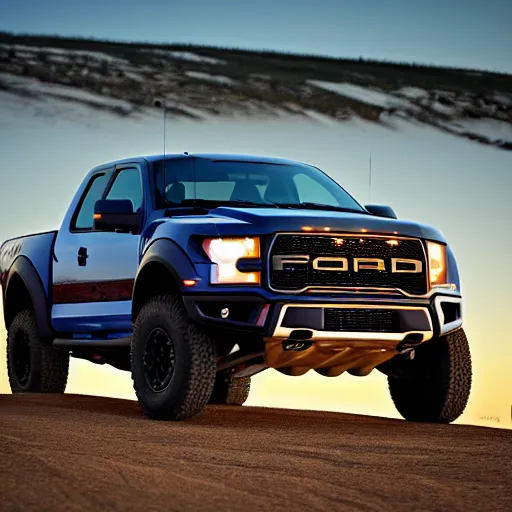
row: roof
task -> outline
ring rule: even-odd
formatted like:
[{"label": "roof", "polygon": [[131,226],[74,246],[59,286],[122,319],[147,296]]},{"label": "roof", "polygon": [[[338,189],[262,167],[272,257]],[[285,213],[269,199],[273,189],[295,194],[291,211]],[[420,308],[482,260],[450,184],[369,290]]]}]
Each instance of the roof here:
[{"label": "roof", "polygon": [[[278,157],[245,154],[223,153],[177,153],[165,154],[165,160],[170,160],[178,158],[201,158],[211,160],[226,160],[231,161],[254,162],[295,165],[306,165],[302,162]],[[164,154],[155,154],[157,155],[141,156],[128,158],[108,163],[108,165],[113,165],[140,162],[144,160],[151,162],[156,162],[164,159]]]}]

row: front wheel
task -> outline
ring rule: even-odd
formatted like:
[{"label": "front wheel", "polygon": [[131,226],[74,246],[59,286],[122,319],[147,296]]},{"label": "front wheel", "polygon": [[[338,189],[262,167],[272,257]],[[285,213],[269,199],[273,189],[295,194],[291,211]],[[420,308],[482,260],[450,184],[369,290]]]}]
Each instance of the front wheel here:
[{"label": "front wheel", "polygon": [[69,365],[69,353],[65,350],[54,348],[50,343],[40,339],[33,310],[25,310],[18,313],[14,318],[9,327],[7,341],[7,365],[9,382],[13,393],[31,392],[36,393],[64,393],[67,384]]},{"label": "front wheel", "polygon": [[164,295],[153,298],[143,306],[135,321],[131,346],[131,366],[134,388],[140,405],[144,413],[150,418],[164,420],[183,420],[200,412],[209,400],[214,386],[216,369],[216,356],[214,342],[189,320],[182,304],[178,297]]},{"label": "front wheel", "polygon": [[389,376],[388,380],[391,397],[399,413],[407,420],[413,421],[450,423],[458,418],[463,412],[467,404],[470,392],[472,376],[472,366],[469,345],[464,331],[460,329],[445,336],[430,340],[416,349],[414,360],[402,363],[404,372],[397,376]]}]

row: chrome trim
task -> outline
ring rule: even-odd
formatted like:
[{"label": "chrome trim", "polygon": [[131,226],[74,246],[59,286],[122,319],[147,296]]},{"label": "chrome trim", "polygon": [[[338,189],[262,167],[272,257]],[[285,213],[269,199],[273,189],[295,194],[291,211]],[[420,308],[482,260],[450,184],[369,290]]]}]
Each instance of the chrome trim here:
[{"label": "chrome trim", "polygon": [[[397,258],[391,258],[392,266],[392,270],[391,268],[392,273],[421,273],[423,270],[423,265],[421,261],[413,259]],[[416,269],[412,270],[405,270],[397,271],[397,263],[414,264]]]},{"label": "chrome trim", "polygon": [[[462,326],[463,320],[463,302],[462,298],[458,297],[447,297],[439,296],[434,299],[434,307],[437,314],[440,326],[440,335],[444,335],[449,333],[458,329]],[[444,325],[444,314],[441,305],[443,302],[458,303],[460,306],[460,317],[459,319]]]},{"label": "chrome trim", "polygon": [[[353,258],[354,268],[354,272],[358,272],[361,270],[376,270],[381,271],[385,270],[385,261],[381,258]],[[376,264],[376,268],[371,266],[372,263]],[[360,267],[360,263],[364,264]]]},{"label": "chrome trim", "polygon": [[419,310],[424,311],[428,319],[430,327],[430,331],[410,331],[402,333],[360,332],[324,331],[319,331],[308,328],[303,329],[313,332],[312,340],[353,340],[390,341],[398,343],[402,341],[410,334],[423,334],[423,341],[427,341],[433,337],[433,326],[431,316],[427,307],[412,306],[352,304],[310,304],[285,304],[281,309],[275,329],[270,338],[271,339],[288,339],[291,333],[301,328],[287,328],[281,326],[287,309],[291,307],[316,308],[360,309],[409,310]]},{"label": "chrome trim", "polygon": [[[344,271],[348,271],[348,259],[345,257],[317,257],[312,261],[312,265],[314,270],[327,271],[337,271],[335,272]],[[336,261],[344,265],[341,267],[320,267],[319,264],[320,261],[332,261],[330,262]]]},{"label": "chrome trim", "polygon": [[389,294],[402,295],[409,298],[419,299],[422,298],[429,298],[438,293],[442,293],[448,295],[460,296],[454,284],[447,284],[445,285],[436,285],[427,293],[423,295],[418,295],[410,294],[403,290],[398,288],[369,288],[341,287],[337,288],[329,287],[321,287],[319,286],[306,288],[311,293],[341,293],[364,294],[370,294],[374,293]]},{"label": "chrome trim", "polygon": [[[409,237],[389,234],[385,235],[379,234],[358,233],[322,232],[317,233],[313,232],[281,232],[274,235],[269,245],[266,256],[267,263],[266,268],[267,277],[266,284],[271,291],[278,293],[283,293],[293,295],[299,294],[309,290],[314,290],[322,288],[327,288],[331,290],[360,290],[362,287],[327,287],[311,286],[298,290],[282,290],[276,289],[271,286],[271,262],[270,254],[277,238],[284,235],[301,236],[356,237],[363,238],[383,238],[399,240],[414,240],[419,241],[422,248],[425,260],[426,270],[426,283],[428,292],[423,295],[414,295],[397,288],[373,288],[373,290],[385,290],[388,294],[390,290],[397,291],[406,297],[417,298],[427,298],[431,296],[435,293],[434,288],[430,286],[429,271],[429,264],[428,255],[426,251],[424,240],[414,237]],[[451,285],[436,285],[442,287],[453,286]]]},{"label": "chrome trim", "polygon": [[[371,297],[371,298],[363,296],[359,297],[355,295],[342,300],[345,302],[339,304],[344,304],[350,301],[350,304],[358,304],[356,303],[376,305],[382,304],[387,305],[394,305],[394,304],[414,307],[420,305],[430,306],[430,302],[428,298],[412,299],[398,296],[388,297]],[[314,302],[298,302],[297,304],[317,304]],[[303,297],[307,300],[310,296],[305,295],[300,297],[296,297],[302,299]],[[335,299],[340,300],[337,296]],[[323,299],[327,299],[324,296]]]}]

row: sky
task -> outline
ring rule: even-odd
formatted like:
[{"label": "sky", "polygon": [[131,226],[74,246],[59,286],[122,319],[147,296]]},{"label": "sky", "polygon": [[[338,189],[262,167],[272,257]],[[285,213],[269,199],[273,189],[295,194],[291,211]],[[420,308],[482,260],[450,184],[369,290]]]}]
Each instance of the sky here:
[{"label": "sky", "polygon": [[345,57],[359,57],[414,62],[450,66],[512,72],[512,35],[510,29],[512,14],[512,0],[432,0],[425,2],[414,0],[262,0],[255,2],[241,2],[237,0],[200,1],[196,0],[87,0],[0,0],[0,29],[5,31],[168,43],[178,42],[260,49],[271,49]]}]

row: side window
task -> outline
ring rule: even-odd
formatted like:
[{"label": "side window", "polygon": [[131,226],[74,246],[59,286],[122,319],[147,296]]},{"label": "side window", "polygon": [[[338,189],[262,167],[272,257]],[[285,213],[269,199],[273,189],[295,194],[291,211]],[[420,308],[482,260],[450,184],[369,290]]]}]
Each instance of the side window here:
[{"label": "side window", "polygon": [[97,174],[92,177],[87,187],[85,194],[82,199],[80,204],[78,213],[75,215],[75,219],[72,226],[72,229],[85,230],[92,229],[93,225],[93,215],[95,202],[101,198],[105,189],[107,182],[107,174]]},{"label": "side window", "polygon": [[294,181],[296,185],[300,202],[311,202],[323,204],[331,206],[339,206],[339,202],[337,200],[325,187],[307,175],[301,173],[294,176]]},{"label": "side window", "polygon": [[134,212],[140,211],[143,196],[141,179],[139,170],[135,168],[122,169],[117,175],[105,199],[128,199],[132,201]]}]

